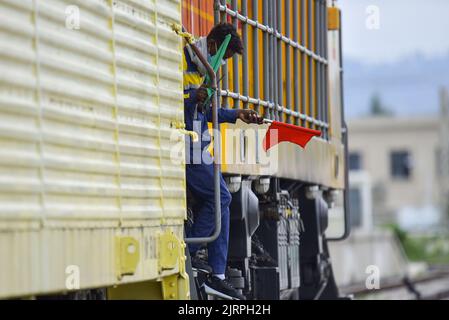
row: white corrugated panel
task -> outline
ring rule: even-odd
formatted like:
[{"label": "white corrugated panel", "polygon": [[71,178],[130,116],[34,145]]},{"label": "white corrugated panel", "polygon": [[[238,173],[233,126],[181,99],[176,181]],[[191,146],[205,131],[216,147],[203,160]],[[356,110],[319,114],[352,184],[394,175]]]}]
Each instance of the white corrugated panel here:
[{"label": "white corrugated panel", "polygon": [[[32,261],[36,270],[57,262],[46,260],[46,256],[56,254],[43,247],[45,241],[35,233],[50,228],[87,228],[101,229],[127,225],[156,226],[165,221],[181,226],[185,213],[185,188],[184,165],[170,159],[170,151],[177,142],[170,138],[174,132],[170,125],[173,120],[183,121],[181,53],[181,40],[170,28],[170,23],[181,23],[180,0],[34,0],[1,0],[0,5],[0,119],[0,231],[5,249],[16,238],[24,239],[11,258],[0,261],[0,270],[13,270],[13,262]],[[22,276],[33,278],[34,288],[54,289],[53,279],[46,279],[43,272],[34,279],[31,273],[38,272],[28,268]],[[32,247],[23,233],[16,235],[17,229],[30,230],[30,238],[37,240]],[[61,253],[70,258],[71,248],[60,247]],[[110,233],[100,230],[107,242],[112,240]],[[69,28],[75,24],[79,12],[79,29]],[[112,252],[103,254],[107,261]],[[0,291],[9,289],[2,285]],[[87,255],[77,259],[89,259]],[[74,245],[74,252],[80,249]]]}]

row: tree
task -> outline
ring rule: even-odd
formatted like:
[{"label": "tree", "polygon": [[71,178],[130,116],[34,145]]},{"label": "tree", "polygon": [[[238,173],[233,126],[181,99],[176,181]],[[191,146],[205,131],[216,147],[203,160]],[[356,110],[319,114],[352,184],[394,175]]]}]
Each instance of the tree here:
[{"label": "tree", "polygon": [[376,93],[371,97],[370,110],[370,114],[374,116],[389,115],[391,115],[392,114],[390,110],[389,110],[384,106],[378,93]]}]

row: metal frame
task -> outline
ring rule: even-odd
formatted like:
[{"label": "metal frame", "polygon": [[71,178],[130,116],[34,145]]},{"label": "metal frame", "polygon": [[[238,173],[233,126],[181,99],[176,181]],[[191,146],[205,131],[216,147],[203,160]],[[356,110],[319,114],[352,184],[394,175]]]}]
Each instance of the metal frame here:
[{"label": "metal frame", "polygon": [[[215,23],[226,20],[229,15],[233,24],[237,27],[238,21],[242,21],[242,38],[245,49],[242,60],[242,92],[240,93],[239,73],[240,69],[238,59],[233,59],[233,85],[234,91],[230,91],[228,85],[228,68],[227,64],[222,67],[223,77],[220,93],[223,98],[223,106],[227,107],[229,98],[233,99],[233,107],[237,109],[242,101],[244,109],[250,104],[254,105],[255,110],[262,113],[261,106],[265,118],[283,121],[284,114],[288,123],[313,126],[322,131],[322,138],[328,139],[329,124],[328,120],[327,63],[327,13],[325,0],[295,0],[293,2],[293,22],[288,14],[282,17],[282,0],[263,0],[263,8],[262,23],[258,21],[258,14],[259,8],[257,0],[252,0],[253,18],[248,17],[248,0],[241,0],[241,13],[238,12],[238,0],[232,0],[230,8],[226,7],[226,0],[215,0]],[[259,90],[259,43],[258,34],[261,30],[263,34],[262,40],[263,58],[263,98]],[[253,97],[249,96],[249,86],[248,57],[250,53],[253,58],[254,65],[253,72],[253,80],[254,92]],[[308,43],[305,45],[305,15],[304,8],[307,1],[309,11]],[[253,35],[253,51],[248,53],[248,25],[251,29]],[[285,71],[287,88],[285,98],[283,76],[284,64],[286,67]],[[306,76],[309,84],[308,105],[306,108]],[[314,115],[314,87],[316,92],[318,104]],[[312,26],[312,4],[315,8],[316,17]],[[312,50],[312,33],[315,37],[316,50]],[[298,38],[299,23],[302,23],[300,42]],[[293,40],[290,36],[290,28],[293,23]],[[307,75],[304,68],[306,61],[309,65]],[[281,23],[284,23],[285,35],[280,32],[282,28]],[[286,58],[284,61],[283,46],[286,50]],[[291,74],[291,64],[293,60],[293,78]],[[293,93],[291,89],[291,83],[292,79],[294,84]],[[313,63],[317,66],[314,74]],[[291,59],[291,50],[293,50],[293,59]],[[286,8],[291,6],[288,1]],[[299,63],[298,56],[302,57]],[[301,63],[301,72],[298,71]],[[301,11],[301,17],[298,16]]]},{"label": "metal frame", "polygon": [[[221,159],[221,144],[220,139],[213,139],[213,149],[215,157],[214,156],[213,167],[214,190],[215,216],[215,229],[213,235],[206,237],[185,238],[185,243],[208,243],[217,239],[221,231],[221,197],[220,176],[221,166],[218,159]],[[198,48],[192,43],[189,44],[202,63],[206,68],[208,74],[211,80],[211,87],[213,91],[212,102],[212,120],[214,132],[220,134],[220,127],[218,121],[218,105],[217,82],[216,74],[211,66]],[[182,32],[185,32],[184,27]]]},{"label": "metal frame", "polygon": [[342,236],[338,237],[327,238],[328,241],[341,241],[346,239],[349,237],[351,229],[351,219],[349,201],[349,181],[348,164],[349,160],[348,151],[348,131],[347,124],[345,119],[344,106],[344,87],[343,80],[344,72],[343,65],[342,42],[342,38],[341,11],[339,19],[340,20],[339,37],[339,44],[340,84],[341,113],[342,129],[342,136],[344,145],[345,169],[345,176],[344,203],[344,211],[345,227],[344,232]]}]

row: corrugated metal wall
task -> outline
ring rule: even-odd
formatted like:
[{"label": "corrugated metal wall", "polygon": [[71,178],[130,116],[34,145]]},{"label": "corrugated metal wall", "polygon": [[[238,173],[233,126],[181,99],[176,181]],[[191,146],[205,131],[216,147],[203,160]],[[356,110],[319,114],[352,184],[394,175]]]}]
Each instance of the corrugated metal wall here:
[{"label": "corrugated metal wall", "polygon": [[[114,283],[113,234],[126,231],[126,227],[153,227],[136,233],[137,240],[150,244],[161,225],[173,225],[180,238],[185,214],[185,187],[184,166],[171,160],[170,153],[180,134],[170,127],[173,120],[183,121],[182,71],[181,66],[181,39],[171,31],[170,23],[181,23],[181,4],[179,0],[152,1],[130,0],[105,1],[57,0],[2,0],[0,4],[0,163],[0,234],[2,251],[0,296],[26,293],[31,287],[34,291],[62,289],[65,283],[56,274],[64,274],[66,261],[93,269],[81,271],[90,276],[81,280],[84,286]],[[133,280],[157,275],[156,268],[139,273]],[[84,229],[75,240],[76,232],[62,231],[76,228]],[[93,232],[88,238],[85,227]],[[177,160],[184,160],[180,153]],[[156,251],[154,243],[149,246]]]}]

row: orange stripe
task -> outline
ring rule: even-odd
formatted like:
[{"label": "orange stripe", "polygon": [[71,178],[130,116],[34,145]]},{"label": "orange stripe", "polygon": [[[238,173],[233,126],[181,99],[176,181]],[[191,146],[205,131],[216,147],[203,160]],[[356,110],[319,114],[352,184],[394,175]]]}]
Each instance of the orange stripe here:
[{"label": "orange stripe", "polygon": [[206,21],[214,22],[214,18],[213,15],[209,14],[206,12],[193,5],[192,5],[185,0],[183,0],[183,7],[186,8],[190,9],[192,11],[196,14],[197,14],[202,18],[208,20]]}]

